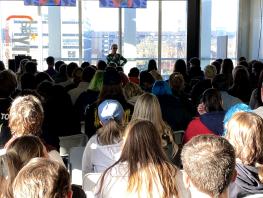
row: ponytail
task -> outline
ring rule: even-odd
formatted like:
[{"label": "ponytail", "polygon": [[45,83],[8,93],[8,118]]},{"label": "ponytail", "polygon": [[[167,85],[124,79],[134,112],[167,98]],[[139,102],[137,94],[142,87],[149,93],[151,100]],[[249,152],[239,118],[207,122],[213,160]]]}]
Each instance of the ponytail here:
[{"label": "ponytail", "polygon": [[122,125],[113,119],[112,118],[109,122],[97,131],[98,137],[99,142],[103,145],[108,145],[115,144],[121,141],[121,140],[123,136],[123,129]]}]

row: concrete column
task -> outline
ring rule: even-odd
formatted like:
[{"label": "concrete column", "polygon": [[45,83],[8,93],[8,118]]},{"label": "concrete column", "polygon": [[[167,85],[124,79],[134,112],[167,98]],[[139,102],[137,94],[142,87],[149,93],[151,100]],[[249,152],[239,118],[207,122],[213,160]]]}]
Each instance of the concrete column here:
[{"label": "concrete column", "polygon": [[[130,58],[132,59],[136,59],[137,55],[136,44],[136,9],[124,9],[124,30],[123,39],[124,45],[123,56],[128,59]],[[124,68],[125,73],[128,73],[130,69],[131,68],[136,66],[136,60],[128,60],[128,61]]]},{"label": "concrete column", "polygon": [[48,40],[49,38],[48,47],[49,47],[48,51],[48,55],[50,56],[54,56],[56,60],[61,59],[61,18],[60,7],[58,6],[49,6],[48,9]]},{"label": "concrete column", "polygon": [[211,55],[211,22],[212,14],[211,16],[212,8],[212,1],[210,0],[202,0],[201,9],[201,31],[200,35],[201,39],[201,52],[202,66],[206,65],[210,63]]}]

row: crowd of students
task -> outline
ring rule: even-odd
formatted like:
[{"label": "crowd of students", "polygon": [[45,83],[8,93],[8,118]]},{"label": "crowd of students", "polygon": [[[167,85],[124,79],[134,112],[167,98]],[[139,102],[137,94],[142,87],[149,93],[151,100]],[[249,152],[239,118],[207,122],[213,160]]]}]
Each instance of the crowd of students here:
[{"label": "crowd of students", "polygon": [[[29,60],[21,60],[18,73],[6,69],[1,62],[0,73],[0,149],[0,197],[15,198],[32,197],[47,198],[86,197],[80,186],[71,185],[70,176],[59,152],[59,137],[85,133],[89,139],[84,151],[82,161],[82,177],[89,173],[102,173],[89,196],[100,197],[140,197],[144,198],[197,197],[239,198],[255,194],[263,198],[263,63],[256,61],[247,62],[242,56],[235,67],[230,59],[219,59],[201,69],[199,58],[192,58],[187,65],[181,58],[175,62],[174,70],[167,81],[163,80],[158,70],[155,60],[149,60],[148,69],[140,72],[135,66],[126,76],[121,66],[111,65],[101,60],[94,66],[85,61],[80,67],[75,63],[66,64],[62,61],[57,61],[51,56],[46,59],[48,70],[38,73],[36,63]],[[182,142],[177,143],[175,137],[176,131],[184,130]]]}]

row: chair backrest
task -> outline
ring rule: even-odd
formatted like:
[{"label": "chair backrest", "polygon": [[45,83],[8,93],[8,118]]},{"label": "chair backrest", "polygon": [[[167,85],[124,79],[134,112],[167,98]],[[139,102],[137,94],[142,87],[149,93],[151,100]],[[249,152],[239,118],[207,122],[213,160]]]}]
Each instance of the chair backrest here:
[{"label": "chair backrest", "polygon": [[62,156],[66,156],[68,155],[71,148],[74,147],[85,146],[88,140],[87,136],[84,134],[77,134],[75,135],[59,137],[60,141],[60,155]]},{"label": "chair backrest", "polygon": [[99,179],[102,174],[103,173],[88,173],[84,176],[83,181],[82,187],[86,194],[88,194],[88,192],[93,192],[94,188],[96,185]]},{"label": "chair backrest", "polygon": [[250,195],[243,197],[246,198],[262,198],[263,196],[263,194],[253,194],[255,195]]},{"label": "chair backrest", "polygon": [[183,136],[184,134],[184,130],[177,130],[179,131],[174,131],[173,134],[174,139],[176,144],[179,145],[183,144],[182,143]]},{"label": "chair backrest", "polygon": [[73,147],[70,149],[69,156],[69,162],[68,160],[69,169],[71,176],[72,184],[82,185],[82,158],[84,151],[85,147],[84,146],[82,147]]}]

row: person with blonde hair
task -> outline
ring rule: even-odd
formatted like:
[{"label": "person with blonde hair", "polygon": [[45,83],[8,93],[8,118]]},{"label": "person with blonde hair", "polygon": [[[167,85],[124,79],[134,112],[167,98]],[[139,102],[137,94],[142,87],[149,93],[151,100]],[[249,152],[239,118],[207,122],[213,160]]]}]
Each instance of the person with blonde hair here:
[{"label": "person with blonde hair", "polygon": [[128,125],[125,131],[125,139],[123,149],[119,160],[105,171],[97,184],[95,191],[95,197],[128,197],[157,198],[188,197],[188,192],[184,189],[181,176],[181,172],[172,164],[171,164],[164,151],[161,144],[161,139],[159,133],[151,121],[144,120],[133,120]]},{"label": "person with blonde hair", "polygon": [[15,179],[13,186],[13,190],[14,198],[71,198],[72,194],[70,180],[70,176],[65,167],[55,161],[43,158],[35,158],[31,160],[30,159],[29,163],[22,168]]},{"label": "person with blonde hair", "polygon": [[143,94],[144,93],[142,89],[141,89],[139,85],[132,82],[128,82],[124,87],[123,90],[126,98],[128,102],[129,103],[133,105],[135,105],[135,103],[139,96]]},{"label": "person with blonde hair", "polygon": [[244,197],[248,195],[255,194],[263,194],[263,132],[263,121],[261,117],[251,112],[238,112],[229,120],[226,126],[226,137],[233,146],[235,150],[237,162],[236,167],[237,173],[237,177],[235,181],[230,186],[230,197]]},{"label": "person with blonde hair", "polygon": [[156,128],[162,140],[162,145],[167,152],[168,155],[170,159],[173,159],[177,153],[178,147],[174,141],[171,128],[168,124],[166,124],[162,117],[162,114],[160,105],[158,99],[155,95],[149,93],[145,93],[139,97],[136,102],[134,107],[134,111],[131,120],[139,119],[148,120],[152,122]]},{"label": "person with blonde hair", "polygon": [[[42,124],[44,119],[44,115],[43,108],[41,102],[36,96],[31,95],[27,95],[25,96],[20,96],[15,99],[12,104],[9,113],[9,126],[11,131],[12,137],[5,145],[5,148],[8,148],[9,146],[16,138],[27,135],[41,136],[42,134]],[[56,148],[49,144],[43,139],[42,140],[47,150],[50,157],[64,165],[63,161]]]}]

